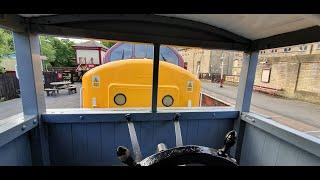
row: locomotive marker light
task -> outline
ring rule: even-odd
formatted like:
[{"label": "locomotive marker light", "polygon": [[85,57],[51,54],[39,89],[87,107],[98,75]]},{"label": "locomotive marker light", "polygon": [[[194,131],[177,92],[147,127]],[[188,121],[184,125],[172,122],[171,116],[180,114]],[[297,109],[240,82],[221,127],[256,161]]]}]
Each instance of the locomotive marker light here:
[{"label": "locomotive marker light", "polygon": [[167,95],[163,97],[162,102],[164,106],[169,107],[173,105],[174,99],[171,97],[173,96]]},{"label": "locomotive marker light", "polygon": [[115,94],[114,100],[115,104],[119,105],[120,106],[124,105],[126,102],[126,96],[124,94],[120,93],[116,95]]},{"label": "locomotive marker light", "polygon": [[96,98],[94,96],[92,99],[92,106],[94,109],[97,105],[96,104]]}]

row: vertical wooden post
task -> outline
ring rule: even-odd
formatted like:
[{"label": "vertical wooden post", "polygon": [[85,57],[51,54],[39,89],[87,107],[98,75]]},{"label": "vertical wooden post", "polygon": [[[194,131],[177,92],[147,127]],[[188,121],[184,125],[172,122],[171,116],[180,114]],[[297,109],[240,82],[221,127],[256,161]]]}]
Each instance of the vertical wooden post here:
[{"label": "vertical wooden post", "polygon": [[41,121],[41,115],[46,109],[43,82],[44,81],[42,71],[40,55],[40,47],[39,38],[37,34],[31,34],[27,32],[18,33],[14,31],[14,43],[16,52],[17,64],[17,69],[19,76],[19,82],[22,100],[23,109],[24,115],[38,115],[38,126],[30,132],[31,140],[31,150],[33,163],[36,165],[50,165],[48,146],[46,131],[46,127]]},{"label": "vertical wooden post", "polygon": [[232,149],[234,155],[238,162],[240,161],[241,151],[243,139],[243,137],[245,129],[245,122],[241,120],[241,113],[244,112],[248,112],[250,111],[250,107],[253,88],[256,70],[256,68],[258,60],[258,51],[254,52],[252,52],[248,54],[245,54],[242,64],[242,70],[241,68],[240,78],[237,95],[236,104],[236,108],[240,113],[239,117],[235,122],[234,127],[238,134],[238,140],[236,144],[234,149]]}]

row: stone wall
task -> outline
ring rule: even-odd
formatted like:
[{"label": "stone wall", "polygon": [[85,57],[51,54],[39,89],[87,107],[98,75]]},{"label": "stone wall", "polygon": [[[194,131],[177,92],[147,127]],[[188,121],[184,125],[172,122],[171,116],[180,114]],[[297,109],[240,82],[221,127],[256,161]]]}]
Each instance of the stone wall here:
[{"label": "stone wall", "polygon": [[[290,52],[284,52],[284,48],[289,48],[286,47],[261,51],[259,55],[259,61],[257,67],[255,79],[255,85],[258,86],[270,88],[273,90],[277,90],[276,94],[285,97],[299,99],[315,103],[320,103],[320,42],[303,45],[291,46]],[[186,48],[186,49],[179,51],[184,59],[188,64],[188,70],[195,74],[197,73],[197,67],[199,63],[199,73],[204,73],[221,74],[221,57],[224,56],[224,74],[226,78],[225,83],[236,85],[239,81],[239,77],[244,53],[236,51],[212,50],[208,50],[197,48]],[[269,82],[262,82],[262,73],[263,69],[270,69],[270,75]]]},{"label": "stone wall", "polygon": [[233,66],[235,60],[239,61],[236,63],[237,64],[239,64],[238,62],[241,61],[243,57],[242,52],[235,51],[217,50],[212,50],[197,48],[186,48],[184,49],[180,49],[179,52],[182,57],[187,64],[187,70],[188,70],[194,74],[201,73],[207,73],[220,74],[221,72],[221,57],[223,56],[224,61],[223,74],[226,75],[233,75],[233,74],[238,72],[239,68],[238,65],[237,66]]},{"label": "stone wall", "polygon": [[[280,90],[276,94],[286,97],[299,99],[304,100],[315,103],[320,103],[320,55],[303,55],[287,57],[281,57],[259,58],[259,62],[257,66],[256,74],[255,79],[255,85],[265,87],[271,88]],[[271,69],[270,77],[269,82],[262,82],[262,73],[263,69]]]}]

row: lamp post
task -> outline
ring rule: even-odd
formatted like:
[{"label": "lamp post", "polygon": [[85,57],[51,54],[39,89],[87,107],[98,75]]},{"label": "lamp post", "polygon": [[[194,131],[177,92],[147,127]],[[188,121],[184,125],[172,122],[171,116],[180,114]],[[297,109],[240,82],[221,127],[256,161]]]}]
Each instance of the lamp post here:
[{"label": "lamp post", "polygon": [[223,86],[223,77],[224,63],[224,57],[222,52],[222,55],[220,59],[221,59],[221,70],[220,83],[220,88],[224,87]]}]

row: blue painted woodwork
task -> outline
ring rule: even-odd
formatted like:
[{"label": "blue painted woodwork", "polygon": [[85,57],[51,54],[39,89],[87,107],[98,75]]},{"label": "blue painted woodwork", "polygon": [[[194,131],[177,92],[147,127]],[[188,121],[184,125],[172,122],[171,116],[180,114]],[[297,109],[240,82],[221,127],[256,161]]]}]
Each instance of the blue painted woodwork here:
[{"label": "blue painted woodwork", "polygon": [[248,165],[253,166],[257,165],[262,166],[278,166],[276,165],[285,166],[294,166],[298,165],[305,166],[305,165],[309,166],[313,165],[320,166],[320,157],[310,153],[292,144],[279,138],[272,134],[266,132],[259,128],[247,123],[246,126],[246,130],[244,136],[240,165]]},{"label": "blue painted woodwork", "polygon": [[31,153],[30,144],[29,140],[28,133],[26,133],[14,139],[10,142],[0,147],[0,166],[31,166],[32,164]]},{"label": "blue painted woodwork", "polygon": [[[108,120],[109,117],[113,118],[115,116],[104,114],[104,121],[95,121],[91,119],[93,116],[83,115],[82,119],[87,119],[83,122],[79,122],[72,121],[69,123],[64,115],[55,115],[54,122],[51,115],[43,116],[45,122],[47,122],[51,164],[54,165],[123,165],[116,157],[116,148],[121,145],[129,148],[133,153],[127,123],[121,119]],[[213,119],[209,112],[203,114],[204,116],[198,115],[197,117],[193,116],[186,116],[186,114],[182,113],[180,124],[182,133],[182,138],[184,145],[191,144],[200,145],[218,148],[223,145],[224,136],[228,131],[232,129],[235,117],[231,118],[221,118]],[[133,122],[135,127],[143,158],[155,153],[156,145],[160,143],[165,143],[169,149],[175,146],[175,133],[173,121],[172,122],[173,113],[158,115],[156,120],[151,113],[144,114],[139,115],[135,114],[131,115],[135,118]],[[64,120],[62,124],[59,120],[59,116]],[[211,117],[211,119],[206,118]]]}]

